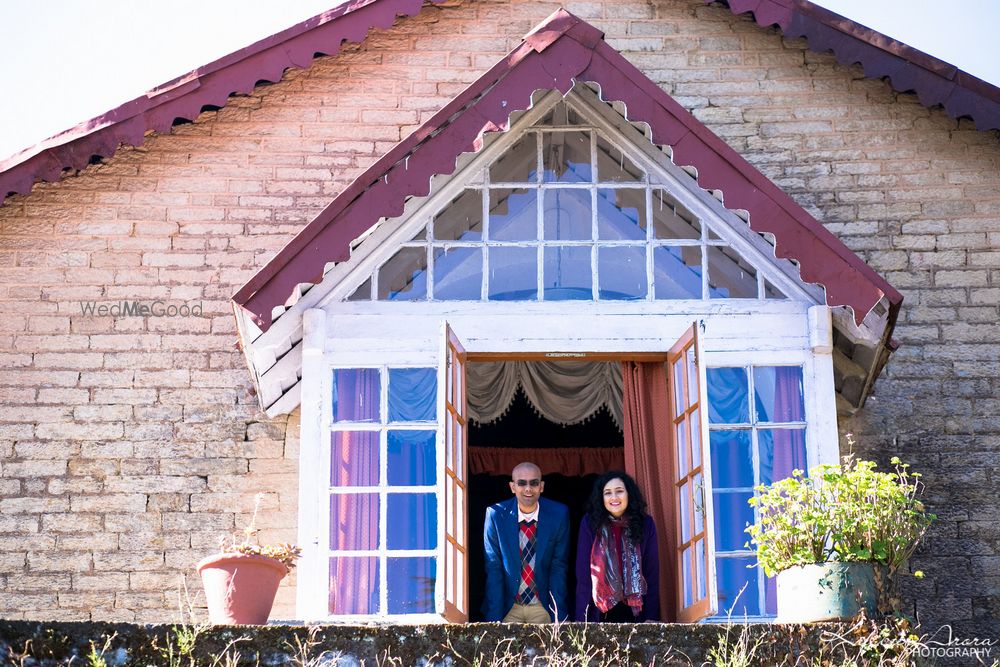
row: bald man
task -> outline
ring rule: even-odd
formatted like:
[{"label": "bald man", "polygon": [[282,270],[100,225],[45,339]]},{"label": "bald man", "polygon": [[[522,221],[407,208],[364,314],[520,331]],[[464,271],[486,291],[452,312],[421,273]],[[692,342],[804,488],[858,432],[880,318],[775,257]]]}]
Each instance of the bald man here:
[{"label": "bald man", "polygon": [[489,507],[486,514],[484,537],[486,564],[486,591],[483,609],[486,620],[523,623],[546,623],[567,619],[567,558],[569,542],[568,508],[561,503],[541,498],[544,488],[541,471],[533,462],[522,462],[513,469],[510,488],[514,497]]}]

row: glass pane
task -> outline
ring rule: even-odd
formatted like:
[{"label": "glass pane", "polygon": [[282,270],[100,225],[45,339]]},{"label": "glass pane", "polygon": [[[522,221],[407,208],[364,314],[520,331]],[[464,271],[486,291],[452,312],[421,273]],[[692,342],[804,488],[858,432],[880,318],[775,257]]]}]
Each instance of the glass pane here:
[{"label": "glass pane", "polygon": [[673,367],[673,382],[675,401],[675,415],[680,416],[685,412],[686,398],[684,383],[685,376],[684,369],[684,360],[681,358],[675,361]]},{"label": "glass pane", "polygon": [[695,405],[699,400],[699,386],[698,369],[695,358],[695,348],[693,346],[688,348],[685,354],[688,377],[688,399],[687,408]]},{"label": "glass pane", "polygon": [[748,381],[746,369],[737,367],[707,368],[707,386],[709,417],[709,423],[749,424]]},{"label": "glass pane", "polygon": [[516,141],[513,146],[497,159],[490,167],[490,180],[495,183],[508,182],[534,182],[537,168],[536,136],[534,132],[529,132]]},{"label": "glass pane", "polygon": [[358,614],[377,614],[379,610],[380,586],[378,557],[337,557],[329,559],[329,594],[328,605],[329,613],[335,615]]},{"label": "glass pane", "polygon": [[421,300],[426,298],[427,261],[425,248],[402,248],[378,270],[378,300]]},{"label": "glass pane", "polygon": [[694,523],[693,534],[696,535],[703,532],[704,528],[704,498],[703,477],[701,472],[693,476],[692,480],[694,496]]},{"label": "glass pane", "polygon": [[723,492],[715,491],[713,495],[714,499],[716,549],[720,551],[739,551],[745,549],[750,537],[745,533],[745,528],[753,522],[753,512],[748,502],[753,492]]},{"label": "glass pane", "polygon": [[455,423],[455,465],[454,469],[459,476],[464,475],[463,466],[464,466],[463,453],[463,427],[461,423],[457,421]]},{"label": "glass pane", "polygon": [[[461,577],[456,579],[455,584],[457,590],[456,597],[456,605],[461,613],[468,613],[468,602],[464,582]],[[465,572],[466,564],[465,553],[456,550],[455,554],[457,562],[456,567],[457,572],[461,574]]]},{"label": "glass pane", "polygon": [[793,469],[807,470],[805,435],[805,429],[761,429],[758,433],[758,437],[760,464],[760,483],[769,484],[791,476]]},{"label": "glass pane", "polygon": [[626,300],[645,299],[647,291],[646,260],[646,250],[644,246],[606,247],[598,248],[599,274],[599,298],[610,300]]},{"label": "glass pane", "polygon": [[662,246],[653,248],[653,275],[656,299],[700,299],[702,295],[702,281],[701,250],[700,246]]},{"label": "glass pane", "polygon": [[753,371],[756,417],[759,422],[797,422],[804,421],[803,386],[803,377],[802,368],[798,366],[784,366],[782,367],[755,367]]},{"label": "glass pane", "polygon": [[675,435],[675,439],[678,456],[678,478],[685,476],[690,469],[691,465],[688,458],[688,449],[686,420],[676,424]]},{"label": "glass pane", "polygon": [[388,484],[393,485],[432,485],[436,483],[436,431],[422,430],[418,431],[389,431],[387,439]]},{"label": "glass pane", "polygon": [[482,192],[477,189],[469,189],[463,191],[453,200],[433,219],[433,239],[440,240],[482,241]]},{"label": "glass pane", "polygon": [[689,422],[691,430],[691,441],[693,453],[692,454],[693,465],[698,466],[702,464],[702,452],[700,428],[700,419],[699,410],[695,408],[690,415]]},{"label": "glass pane", "polygon": [[765,601],[765,614],[772,616],[776,615],[776,577],[765,577],[764,597]]},{"label": "glass pane", "polygon": [[455,486],[456,502],[455,508],[457,523],[456,540],[461,544],[466,544],[465,531],[465,501],[464,490],[456,484]]},{"label": "glass pane", "polygon": [[766,279],[764,281],[764,299],[786,299],[787,297],[781,290]]},{"label": "glass pane", "polygon": [[544,171],[543,182],[591,182],[590,133],[586,131],[569,131],[567,132],[547,132],[542,135],[542,144]]},{"label": "glass pane", "polygon": [[701,600],[707,597],[706,553],[705,552],[706,544],[704,538],[696,541],[695,548],[696,593],[697,599]]},{"label": "glass pane", "polygon": [[330,550],[373,550],[378,548],[379,534],[379,495],[375,493],[362,493],[358,494],[330,494]]},{"label": "glass pane", "polygon": [[738,619],[744,616],[754,616],[760,614],[759,603],[759,589],[757,579],[757,570],[747,566],[753,565],[755,561],[754,557],[720,558],[716,560],[719,603],[719,615],[723,616],[731,611],[733,619]]},{"label": "glass pane", "polygon": [[538,236],[536,203],[537,191],[525,189],[491,189],[490,194],[489,212],[490,214],[488,235],[491,240],[502,241],[514,241],[537,240]]},{"label": "glass pane", "polygon": [[379,370],[375,368],[357,369],[340,368],[333,369],[332,388],[332,418],[334,422],[379,422],[380,386]]},{"label": "glass pane", "polygon": [[681,543],[688,542],[691,538],[691,488],[689,483],[685,482],[679,488],[679,498],[680,502],[679,506],[681,529]]},{"label": "glass pane", "polygon": [[480,300],[482,289],[482,248],[454,247],[452,248],[434,248],[434,300]]},{"label": "glass pane", "polygon": [[375,486],[379,484],[379,433],[376,431],[350,432],[335,432],[331,434],[331,458],[330,481],[331,487],[355,486]]},{"label": "glass pane", "polygon": [[751,444],[751,435],[749,430],[737,431],[710,431],[710,448],[712,464],[713,483],[716,489],[739,487],[752,487],[754,483]]},{"label": "glass pane", "polygon": [[597,189],[598,238],[602,240],[646,240],[646,222],[645,189]]},{"label": "glass pane", "polygon": [[629,182],[642,181],[644,171],[629,159],[618,147],[613,145],[598,133],[597,140],[597,155],[598,177],[601,182]]},{"label": "glass pane", "polygon": [[707,246],[708,262],[709,293],[711,298],[757,298],[757,286],[756,269],[748,263],[731,248],[724,246]]},{"label": "glass pane", "polygon": [[434,421],[436,417],[437,379],[437,370],[433,368],[390,368],[388,372],[389,383],[388,388],[389,422],[422,421]]},{"label": "glass pane", "polygon": [[697,240],[701,238],[701,226],[695,216],[681,207],[667,191],[658,188],[652,191],[652,206],[653,234],[655,239],[669,240],[674,239]]},{"label": "glass pane", "polygon": [[524,300],[537,300],[537,250],[533,247],[490,247],[489,252],[489,299],[497,301]]},{"label": "glass pane", "polygon": [[387,548],[392,549],[434,549],[437,545],[437,518],[436,495],[432,493],[423,493],[407,494],[395,493],[388,495],[388,539]]},{"label": "glass pane", "polygon": [[591,273],[591,261],[590,248],[577,246],[572,247],[559,246],[544,248],[544,299],[549,300],[592,300]]},{"label": "glass pane", "polygon": [[351,295],[347,297],[346,301],[366,301],[371,300],[372,283],[372,279],[369,277],[366,281],[359,286]]},{"label": "glass pane", "polygon": [[591,194],[589,190],[577,189],[554,189],[544,191],[543,209],[544,235],[545,240],[590,240],[592,236]]},{"label": "glass pane", "polygon": [[[448,478],[445,485],[446,512],[445,523],[445,527],[446,535],[451,534],[454,538],[455,511],[454,510],[455,506],[454,481]],[[445,549],[450,550],[450,548],[447,544]]]},{"label": "glass pane", "polygon": [[435,557],[420,557],[416,558],[387,558],[388,610],[389,614],[406,614],[429,613],[434,611],[434,593],[436,577]]},{"label": "glass pane", "polygon": [[692,605],[694,601],[693,596],[692,566],[691,562],[693,554],[693,550],[689,547],[682,551],[681,557],[682,565],[682,573],[684,596],[684,607]]},{"label": "glass pane", "polygon": [[454,466],[453,453],[455,445],[454,429],[455,425],[454,419],[449,415],[446,421],[446,427],[447,429],[445,441],[445,466],[454,471]]}]

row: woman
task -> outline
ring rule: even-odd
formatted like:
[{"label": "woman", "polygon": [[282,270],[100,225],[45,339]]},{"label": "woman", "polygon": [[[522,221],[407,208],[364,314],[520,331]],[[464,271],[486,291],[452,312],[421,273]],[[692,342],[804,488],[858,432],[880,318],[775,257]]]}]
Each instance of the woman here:
[{"label": "woman", "polygon": [[634,479],[624,472],[612,471],[601,475],[596,481],[587,506],[587,512],[580,525],[576,564],[577,591],[575,620],[597,622],[627,622],[658,621],[660,612],[659,589],[659,559],[655,524],[646,511],[646,503]]}]

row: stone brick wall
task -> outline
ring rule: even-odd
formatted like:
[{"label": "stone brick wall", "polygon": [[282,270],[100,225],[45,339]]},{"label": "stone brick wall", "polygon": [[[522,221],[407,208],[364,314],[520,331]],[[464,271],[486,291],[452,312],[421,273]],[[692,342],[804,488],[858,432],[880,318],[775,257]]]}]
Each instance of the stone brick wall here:
[{"label": "stone brick wall", "polygon": [[[466,0],[430,9],[343,51],[197,119],[56,183],[7,199],[0,211],[0,615],[10,618],[176,621],[182,578],[194,592],[193,564],[215,546],[220,535],[246,524],[257,492],[265,494],[259,521],[265,539],[294,539],[298,417],[268,420],[258,411],[236,339],[228,296],[363,169],[494,63],[557,4],[549,2]],[[958,121],[833,60],[719,7],[688,0],[566,2],[565,7],[606,31],[609,42],[785,190],[906,295],[895,338],[902,342],[864,410],[841,427],[856,434],[862,451],[882,459],[895,452],[926,474],[929,505],[941,517],[914,564],[929,576],[907,586],[909,608],[929,624],[952,623],[957,634],[1000,636],[1000,487],[993,466],[1000,448],[1000,221],[1000,143],[997,132],[978,132],[969,121]],[[203,315],[184,318],[89,316],[81,313],[81,301],[201,302]],[[275,617],[291,617],[293,579],[283,589]]]}]

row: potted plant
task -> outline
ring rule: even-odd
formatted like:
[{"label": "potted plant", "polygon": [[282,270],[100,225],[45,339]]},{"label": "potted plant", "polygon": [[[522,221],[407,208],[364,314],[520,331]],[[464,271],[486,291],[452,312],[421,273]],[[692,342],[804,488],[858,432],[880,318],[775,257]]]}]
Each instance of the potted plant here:
[{"label": "potted plant", "polygon": [[279,584],[294,565],[301,552],[300,548],[289,544],[261,545],[257,538],[256,519],[262,497],[258,495],[251,520],[241,537],[229,536],[220,542],[220,552],[201,560],[197,566],[205,592],[210,622],[216,624],[266,624]]},{"label": "potted plant", "polygon": [[842,465],[821,465],[811,469],[808,476],[796,469],[791,477],[767,486],[757,486],[757,495],[748,502],[756,508],[756,523],[746,529],[757,552],[758,564],[768,576],[777,576],[777,609],[779,622],[809,622],[850,618],[860,611],[888,613],[898,606],[893,591],[894,576],[907,561],[935,517],[927,512],[917,497],[921,489],[918,473],[908,473],[908,467],[894,456],[891,461],[895,471],[877,471],[875,463],[846,456]]}]

